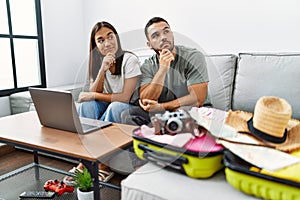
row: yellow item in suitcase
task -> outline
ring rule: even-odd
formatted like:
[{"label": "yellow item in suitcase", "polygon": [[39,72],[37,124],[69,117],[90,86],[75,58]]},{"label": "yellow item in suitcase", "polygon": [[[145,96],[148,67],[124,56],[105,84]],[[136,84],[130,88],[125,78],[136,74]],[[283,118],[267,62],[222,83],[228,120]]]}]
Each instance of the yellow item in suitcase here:
[{"label": "yellow item in suitcase", "polygon": [[[190,177],[195,178],[206,178],[210,177],[215,173],[224,167],[222,160],[223,156],[223,146],[215,143],[215,139],[210,136],[206,134],[191,141],[182,148],[174,146],[161,143],[141,136],[139,127],[133,133],[133,142],[134,150],[137,156],[141,159],[150,161],[162,166],[172,168],[185,174]],[[205,150],[202,150],[206,145],[202,145],[206,142],[211,144],[207,145]],[[199,148],[200,152],[196,150],[195,147]],[[201,150],[201,143],[203,148]]]},{"label": "yellow item in suitcase", "polygon": [[[250,195],[265,199],[288,200],[300,200],[300,183],[299,179],[300,175],[299,165],[297,164],[291,166],[280,170],[276,172],[267,172],[253,166],[247,162],[241,159],[229,151],[225,149],[224,155],[225,173],[227,182],[232,186],[238,190]],[[294,178],[287,174],[292,171]]]}]

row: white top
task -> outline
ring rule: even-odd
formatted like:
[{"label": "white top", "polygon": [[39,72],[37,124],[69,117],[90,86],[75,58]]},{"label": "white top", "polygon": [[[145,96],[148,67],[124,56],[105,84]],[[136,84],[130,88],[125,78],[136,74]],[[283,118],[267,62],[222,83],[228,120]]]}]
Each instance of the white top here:
[{"label": "white top", "polygon": [[139,62],[138,57],[131,53],[125,52],[123,58],[121,71],[121,75],[112,75],[109,69],[106,71],[106,75],[104,83],[104,89],[103,93],[121,93],[123,90],[124,83],[125,79],[131,78],[134,77],[141,75],[140,66]]}]

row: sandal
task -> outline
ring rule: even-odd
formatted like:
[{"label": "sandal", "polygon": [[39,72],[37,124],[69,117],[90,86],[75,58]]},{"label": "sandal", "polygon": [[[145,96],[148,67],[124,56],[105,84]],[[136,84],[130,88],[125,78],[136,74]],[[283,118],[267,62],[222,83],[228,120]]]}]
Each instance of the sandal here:
[{"label": "sandal", "polygon": [[114,172],[102,170],[98,170],[99,181],[106,182],[107,182],[114,176]]},{"label": "sandal", "polygon": [[[63,181],[66,185],[73,186],[75,183],[74,178],[71,176],[65,176],[63,180]],[[70,172],[68,173],[71,173],[75,176],[76,173],[80,172],[82,173],[83,171],[82,170],[75,167],[74,167],[68,171]]]}]

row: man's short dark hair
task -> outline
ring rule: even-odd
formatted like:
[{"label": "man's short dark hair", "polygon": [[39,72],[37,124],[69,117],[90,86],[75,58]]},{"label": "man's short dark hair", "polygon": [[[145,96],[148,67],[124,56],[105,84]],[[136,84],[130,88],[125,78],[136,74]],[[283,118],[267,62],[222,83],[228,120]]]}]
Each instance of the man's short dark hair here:
[{"label": "man's short dark hair", "polygon": [[150,26],[155,23],[162,22],[164,22],[168,24],[169,26],[169,23],[164,19],[160,17],[154,17],[150,19],[146,25],[144,29],[145,34],[147,39],[149,39],[148,36],[148,30],[149,26]]}]

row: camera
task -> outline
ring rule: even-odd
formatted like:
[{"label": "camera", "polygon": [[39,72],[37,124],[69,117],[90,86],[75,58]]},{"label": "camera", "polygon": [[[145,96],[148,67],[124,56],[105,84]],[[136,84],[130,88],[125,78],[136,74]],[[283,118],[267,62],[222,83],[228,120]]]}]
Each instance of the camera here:
[{"label": "camera", "polygon": [[196,136],[198,136],[199,130],[198,132],[197,126],[194,119],[189,115],[188,111],[187,111],[183,109],[178,109],[177,111],[173,112],[166,111],[165,113],[161,114],[155,114],[155,116],[151,117],[151,123],[155,130],[155,134],[167,134],[174,135],[180,133],[191,133]]}]

